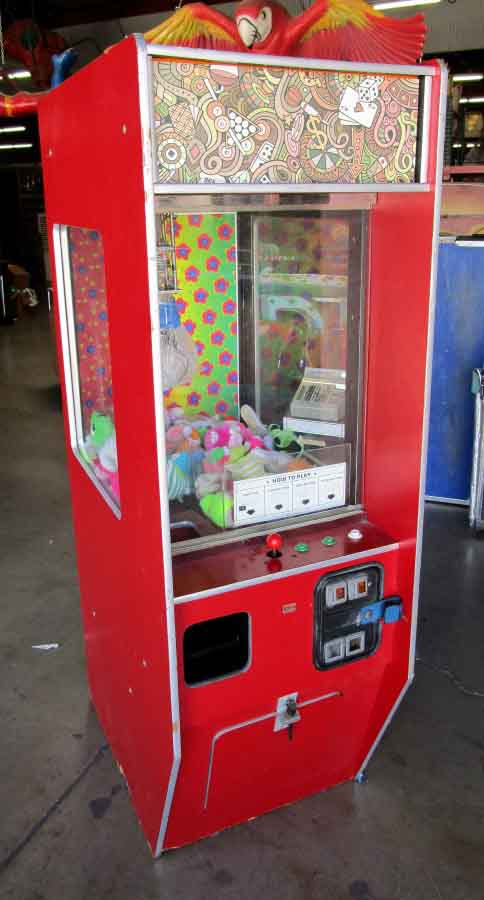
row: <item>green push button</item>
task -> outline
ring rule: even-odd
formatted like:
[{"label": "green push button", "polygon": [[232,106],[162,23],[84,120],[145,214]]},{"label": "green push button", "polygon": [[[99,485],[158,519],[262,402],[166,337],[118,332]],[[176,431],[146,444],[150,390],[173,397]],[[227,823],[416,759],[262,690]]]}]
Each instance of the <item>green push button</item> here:
[{"label": "green push button", "polygon": [[304,553],[309,551],[309,545],[305,543],[299,543],[294,546],[294,550],[299,553]]},{"label": "green push button", "polygon": [[328,546],[332,546],[336,543],[336,539],[332,536],[329,535],[324,537],[321,541],[323,545]]}]

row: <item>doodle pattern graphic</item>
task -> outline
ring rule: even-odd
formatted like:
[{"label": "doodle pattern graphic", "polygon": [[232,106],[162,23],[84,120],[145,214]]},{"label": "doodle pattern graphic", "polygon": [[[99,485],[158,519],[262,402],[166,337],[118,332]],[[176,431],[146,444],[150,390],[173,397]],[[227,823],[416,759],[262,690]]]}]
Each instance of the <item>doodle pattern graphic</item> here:
[{"label": "doodle pattern graphic", "polygon": [[419,92],[419,79],[415,76],[378,75],[243,65],[212,64],[158,59],[153,61],[154,108],[158,179],[165,184],[292,184],[411,183],[415,181]]}]

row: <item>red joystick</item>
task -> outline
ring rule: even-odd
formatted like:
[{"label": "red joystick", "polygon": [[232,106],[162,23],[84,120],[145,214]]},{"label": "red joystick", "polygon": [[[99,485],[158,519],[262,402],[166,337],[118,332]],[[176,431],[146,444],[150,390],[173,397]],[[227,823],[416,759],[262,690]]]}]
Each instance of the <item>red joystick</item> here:
[{"label": "red joystick", "polygon": [[281,556],[282,539],[280,535],[276,533],[274,533],[267,536],[265,541],[266,545],[269,549],[267,556],[273,558],[277,558]]}]

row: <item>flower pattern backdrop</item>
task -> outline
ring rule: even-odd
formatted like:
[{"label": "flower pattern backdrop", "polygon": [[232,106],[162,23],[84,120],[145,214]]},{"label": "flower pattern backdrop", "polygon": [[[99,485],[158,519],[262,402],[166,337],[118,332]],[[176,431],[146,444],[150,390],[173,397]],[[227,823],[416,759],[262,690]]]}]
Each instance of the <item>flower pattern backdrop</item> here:
[{"label": "flower pattern backdrop", "polygon": [[71,283],[78,358],[83,431],[84,436],[89,433],[91,413],[95,411],[109,414],[113,418],[113,398],[107,305],[106,298],[104,256],[102,236],[98,231],[79,227],[68,227],[68,233],[71,273]]},{"label": "flower pattern backdrop", "polygon": [[176,296],[182,323],[195,345],[199,366],[189,385],[175,387],[164,396],[167,407],[177,403],[189,412],[238,416],[237,291],[236,223],[234,214],[176,215],[174,227],[176,266],[178,288]]}]

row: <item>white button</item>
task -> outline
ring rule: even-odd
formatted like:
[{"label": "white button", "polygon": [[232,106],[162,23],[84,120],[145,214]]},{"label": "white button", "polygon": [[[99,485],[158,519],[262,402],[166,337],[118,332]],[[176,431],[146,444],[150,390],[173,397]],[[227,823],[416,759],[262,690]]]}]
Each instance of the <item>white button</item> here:
[{"label": "white button", "polygon": [[348,539],[355,541],[361,540],[363,536],[362,532],[358,529],[356,528],[352,528],[347,534]]}]

